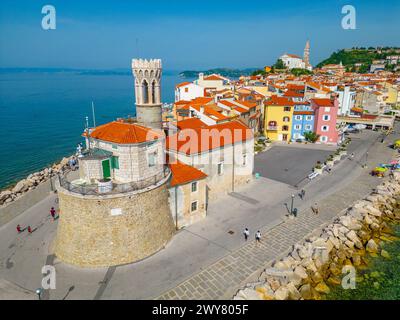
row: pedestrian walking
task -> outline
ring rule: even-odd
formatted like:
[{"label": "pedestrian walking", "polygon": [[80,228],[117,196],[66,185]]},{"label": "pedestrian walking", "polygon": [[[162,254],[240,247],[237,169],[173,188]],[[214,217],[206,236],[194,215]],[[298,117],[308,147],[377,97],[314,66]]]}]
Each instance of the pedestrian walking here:
[{"label": "pedestrian walking", "polygon": [[313,209],[312,207],[313,212],[317,215],[319,214],[319,211],[317,203],[315,203]]},{"label": "pedestrian walking", "polygon": [[250,234],[250,233],[248,228],[245,228],[243,232],[245,239],[246,242],[248,238]]},{"label": "pedestrian walking", "polygon": [[55,207],[51,207],[50,213],[53,219],[55,219],[56,211],[54,208]]},{"label": "pedestrian walking", "polygon": [[21,233],[22,231],[21,226],[18,224],[16,228],[18,233]]},{"label": "pedestrian walking", "polygon": [[261,238],[261,234],[260,231],[257,231],[255,235],[255,239],[257,243],[259,243]]},{"label": "pedestrian walking", "polygon": [[305,197],[305,191],[303,188],[300,193],[300,196],[303,201]]},{"label": "pedestrian walking", "polygon": [[27,227],[28,233],[32,233],[32,230],[30,226]]}]

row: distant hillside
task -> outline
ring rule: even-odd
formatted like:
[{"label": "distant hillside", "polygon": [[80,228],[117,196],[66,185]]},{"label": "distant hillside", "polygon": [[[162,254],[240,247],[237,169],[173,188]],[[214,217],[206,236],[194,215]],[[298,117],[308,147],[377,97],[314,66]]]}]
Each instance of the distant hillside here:
[{"label": "distant hillside", "polygon": [[214,73],[219,74],[225,77],[233,78],[237,78],[241,76],[242,75],[251,75],[253,71],[254,71],[260,68],[256,68],[236,69],[224,68],[213,68],[215,69],[211,69],[202,71],[196,71],[190,70],[179,73],[180,76],[186,78],[197,78],[199,73],[204,73],[204,75],[209,75]]},{"label": "distant hillside", "polygon": [[324,60],[317,65],[318,68],[328,64],[339,64],[341,61],[344,66],[352,67],[355,63],[360,63],[368,66],[371,65],[373,60],[385,59],[388,55],[399,55],[400,53],[399,48],[391,47],[381,49],[371,48],[361,48],[343,49],[332,53],[330,57]]}]

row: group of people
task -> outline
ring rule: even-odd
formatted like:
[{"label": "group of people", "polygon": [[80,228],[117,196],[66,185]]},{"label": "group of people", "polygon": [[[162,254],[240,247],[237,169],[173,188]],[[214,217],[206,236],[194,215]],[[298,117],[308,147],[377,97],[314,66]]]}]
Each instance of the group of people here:
[{"label": "group of people", "polygon": [[73,172],[76,168],[76,167],[78,164],[77,158],[74,156],[69,160],[68,164],[72,171],[73,169]]},{"label": "group of people", "polygon": [[[246,227],[243,232],[245,240],[246,241],[247,241],[250,235],[250,232],[248,228]],[[255,234],[255,239],[257,243],[259,243],[261,239],[261,235],[260,231],[257,231]]]},{"label": "group of people", "polygon": [[[19,223],[16,227],[16,229],[18,233],[19,234],[27,230],[30,235],[34,230],[33,231],[31,227],[29,224],[26,228],[22,228],[20,224]],[[56,211],[54,207],[51,207],[50,212],[50,214],[54,222],[57,218],[57,216]]]}]

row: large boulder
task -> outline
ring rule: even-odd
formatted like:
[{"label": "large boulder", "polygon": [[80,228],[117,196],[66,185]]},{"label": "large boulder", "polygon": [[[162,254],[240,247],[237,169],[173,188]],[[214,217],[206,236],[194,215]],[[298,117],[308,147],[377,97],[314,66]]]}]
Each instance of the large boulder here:
[{"label": "large boulder", "polygon": [[320,293],[327,294],[331,291],[330,290],[329,287],[324,283],[326,282],[321,281],[320,284],[319,282],[315,288],[316,291]]},{"label": "large boulder", "polygon": [[258,291],[248,288],[247,288],[243,290],[240,290],[236,296],[239,298],[243,298],[245,300],[262,300],[263,298],[263,294],[260,292],[256,292]]},{"label": "large boulder", "polygon": [[305,268],[301,266],[297,266],[294,271],[294,275],[295,274],[298,276],[302,279],[306,279],[308,276]]},{"label": "large boulder", "polygon": [[22,192],[29,188],[29,186],[27,185],[25,180],[22,180],[20,181],[16,184],[12,190],[13,193],[17,193]]},{"label": "large boulder", "polygon": [[284,300],[288,299],[289,295],[289,290],[285,287],[280,287],[279,289],[275,291],[275,299],[278,300]]},{"label": "large boulder", "polygon": [[366,250],[371,253],[377,253],[379,249],[378,245],[376,243],[373,239],[370,239],[367,244],[366,246]]}]

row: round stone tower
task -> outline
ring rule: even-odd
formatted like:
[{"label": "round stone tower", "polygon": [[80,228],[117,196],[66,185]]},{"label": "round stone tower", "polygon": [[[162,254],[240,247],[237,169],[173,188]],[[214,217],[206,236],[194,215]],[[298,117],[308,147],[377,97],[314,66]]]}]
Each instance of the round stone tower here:
[{"label": "round stone tower", "polygon": [[138,123],[146,127],[149,127],[155,129],[162,129],[161,89],[161,78],[162,70],[161,59],[154,59],[148,60],[144,59],[132,59],[132,71],[135,78],[136,115]]}]

